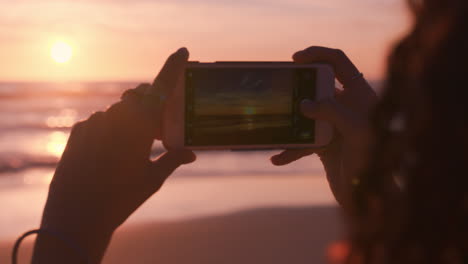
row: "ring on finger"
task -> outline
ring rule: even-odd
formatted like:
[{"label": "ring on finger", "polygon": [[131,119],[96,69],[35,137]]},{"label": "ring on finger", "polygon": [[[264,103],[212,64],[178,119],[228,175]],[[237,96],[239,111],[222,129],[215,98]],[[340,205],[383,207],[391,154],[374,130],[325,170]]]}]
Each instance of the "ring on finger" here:
[{"label": "ring on finger", "polygon": [[343,86],[348,86],[350,85],[357,80],[363,79],[364,78],[364,74],[361,72],[358,73],[352,77],[345,83],[344,82]]}]

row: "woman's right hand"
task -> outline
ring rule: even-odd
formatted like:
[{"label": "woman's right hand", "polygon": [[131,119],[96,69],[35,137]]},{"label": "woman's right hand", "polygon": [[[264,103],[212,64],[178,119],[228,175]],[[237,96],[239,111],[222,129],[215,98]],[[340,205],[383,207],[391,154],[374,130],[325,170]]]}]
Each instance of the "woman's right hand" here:
[{"label": "woman's right hand", "polygon": [[344,90],[336,90],[335,97],[320,101],[314,102],[306,100],[301,103],[302,114],[309,118],[327,121],[335,127],[335,136],[331,143],[324,148],[287,150],[271,158],[272,164],[280,166],[285,165],[306,156],[317,154],[320,158],[324,166],[331,189],[337,200],[342,206],[347,207],[352,185],[358,183],[357,176],[366,164],[368,150],[372,140],[369,123],[369,115],[377,100],[376,94],[349,58],[340,50],[321,47],[310,47],[294,54],[293,60],[298,63],[325,63],[333,66],[338,81],[343,84]]}]

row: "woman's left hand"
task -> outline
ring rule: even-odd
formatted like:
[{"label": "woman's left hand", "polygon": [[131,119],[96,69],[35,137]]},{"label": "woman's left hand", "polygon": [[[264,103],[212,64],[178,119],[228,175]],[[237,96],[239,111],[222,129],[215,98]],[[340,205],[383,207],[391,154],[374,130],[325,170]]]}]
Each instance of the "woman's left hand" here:
[{"label": "woman's left hand", "polygon": [[[182,164],[193,162],[196,158],[192,151],[185,150],[164,152],[155,162],[150,160],[151,147],[155,138],[161,139],[163,113],[166,105],[171,103],[171,93],[182,75],[189,55],[187,49],[183,48],[170,56],[153,84],[141,85],[137,88],[124,94],[122,101],[111,106],[107,111],[94,113],[88,120],[76,124],[73,128],[67,145],[51,183],[41,227],[61,234],[78,243],[94,263],[99,263],[114,231],[142,204],[160,188],[168,176]],[[53,239],[40,235],[36,243],[33,263],[73,263],[79,259],[72,255],[67,257],[67,249],[60,245]],[[165,100],[155,100],[159,98],[168,98]],[[161,96],[156,99],[155,94]],[[169,114],[163,118],[170,118]]]}]

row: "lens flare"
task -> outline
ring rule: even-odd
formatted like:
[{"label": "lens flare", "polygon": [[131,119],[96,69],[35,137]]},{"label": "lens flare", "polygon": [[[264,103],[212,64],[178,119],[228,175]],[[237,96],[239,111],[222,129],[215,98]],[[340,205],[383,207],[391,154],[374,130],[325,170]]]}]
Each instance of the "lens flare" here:
[{"label": "lens flare", "polygon": [[247,106],[245,107],[244,107],[243,111],[245,115],[255,115],[257,113],[257,109],[255,107],[251,106]]}]

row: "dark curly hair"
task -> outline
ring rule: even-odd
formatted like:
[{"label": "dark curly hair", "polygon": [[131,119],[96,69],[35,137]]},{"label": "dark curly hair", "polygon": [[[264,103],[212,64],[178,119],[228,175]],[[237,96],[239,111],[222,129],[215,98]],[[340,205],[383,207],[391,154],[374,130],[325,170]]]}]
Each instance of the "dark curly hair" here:
[{"label": "dark curly hair", "polygon": [[412,0],[408,3],[415,17],[412,31],[396,45],[389,59],[386,84],[380,103],[376,108],[372,120],[373,128],[376,135],[376,143],[373,148],[367,171],[361,175],[360,185],[355,188],[353,196],[355,208],[350,227],[352,249],[347,263],[365,263],[418,264],[445,263],[449,264],[468,263],[468,84],[468,0]]}]

